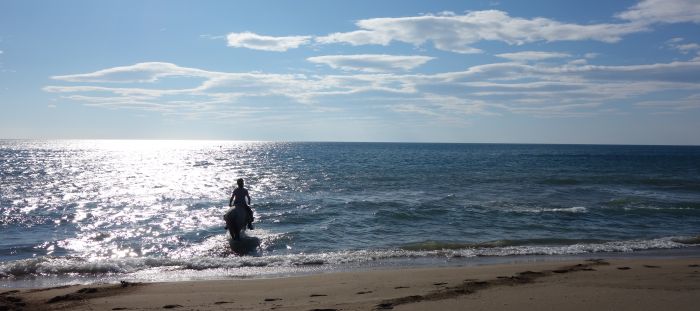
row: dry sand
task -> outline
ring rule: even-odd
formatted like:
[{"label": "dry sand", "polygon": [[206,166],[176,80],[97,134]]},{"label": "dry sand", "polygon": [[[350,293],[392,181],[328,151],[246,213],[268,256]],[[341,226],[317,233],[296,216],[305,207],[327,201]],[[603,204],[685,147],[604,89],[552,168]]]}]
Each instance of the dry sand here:
[{"label": "dry sand", "polygon": [[700,258],[662,259],[641,258],[628,260],[596,260],[424,269],[403,269],[334,273],[273,279],[232,280],[134,284],[130,283],[33,289],[7,290],[0,292],[0,310],[285,310],[567,310],[698,310],[700,303]]}]

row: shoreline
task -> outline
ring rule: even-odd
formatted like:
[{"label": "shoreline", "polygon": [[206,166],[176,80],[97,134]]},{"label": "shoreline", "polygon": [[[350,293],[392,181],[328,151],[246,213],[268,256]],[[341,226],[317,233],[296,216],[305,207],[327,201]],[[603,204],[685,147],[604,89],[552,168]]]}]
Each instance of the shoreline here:
[{"label": "shoreline", "polygon": [[428,256],[424,257],[383,258],[342,264],[301,264],[293,267],[279,266],[245,266],[227,269],[211,269],[199,270],[195,269],[152,271],[142,271],[135,274],[107,274],[92,276],[36,276],[0,279],[0,291],[14,289],[35,289],[74,285],[118,284],[122,281],[145,283],[156,283],[241,280],[259,280],[309,276],[325,274],[357,272],[367,272],[403,269],[419,269],[473,267],[485,267],[497,265],[515,265],[539,263],[557,264],[563,262],[580,261],[592,258],[611,260],[648,259],[667,259],[700,258],[700,246],[689,246],[682,248],[638,250],[629,252],[601,252],[570,254],[532,254],[497,256],[451,257]]},{"label": "shoreline", "polygon": [[602,308],[619,310],[694,309],[700,301],[700,258],[697,254],[679,257],[656,258],[639,256],[632,258],[582,259],[466,266],[422,268],[399,267],[361,271],[336,272],[275,278],[141,283],[123,282],[119,284],[75,285],[29,289],[0,289],[0,310],[89,310],[143,310],[147,309],[212,310],[238,309],[249,310],[378,310],[382,309],[405,310],[441,309],[448,310],[472,309],[537,310],[541,308],[579,310]]}]

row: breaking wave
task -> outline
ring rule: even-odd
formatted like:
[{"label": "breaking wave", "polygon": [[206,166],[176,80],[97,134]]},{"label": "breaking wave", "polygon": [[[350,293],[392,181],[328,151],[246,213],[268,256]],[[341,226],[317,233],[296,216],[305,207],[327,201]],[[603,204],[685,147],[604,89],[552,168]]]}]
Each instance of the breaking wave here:
[{"label": "breaking wave", "polygon": [[279,268],[292,269],[301,267],[325,265],[335,266],[347,264],[356,264],[383,260],[417,258],[463,258],[487,256],[540,255],[567,255],[608,252],[631,252],[645,250],[686,248],[700,246],[700,237],[668,237],[644,240],[610,241],[553,239],[504,240],[479,243],[460,243],[429,241],[404,245],[396,249],[373,250],[354,250],[307,254],[270,255],[257,257],[232,255],[221,257],[201,255],[185,258],[147,257],[94,260],[77,257],[54,257],[48,256],[0,263],[0,277],[13,279],[30,276],[73,276],[128,275],[148,270],[165,271],[180,271],[229,270],[231,275],[237,270],[249,268],[263,268],[256,271],[265,275],[265,269],[275,272]]}]

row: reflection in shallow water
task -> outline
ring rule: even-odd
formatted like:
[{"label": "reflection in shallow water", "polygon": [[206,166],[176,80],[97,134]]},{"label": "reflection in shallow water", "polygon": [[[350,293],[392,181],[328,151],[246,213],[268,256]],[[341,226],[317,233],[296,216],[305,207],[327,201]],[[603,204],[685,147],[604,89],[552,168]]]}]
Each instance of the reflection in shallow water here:
[{"label": "reflection in shallow water", "polygon": [[[236,178],[245,177],[253,183],[251,191],[257,194],[256,199],[275,196],[280,170],[270,167],[263,169],[268,158],[265,153],[271,146],[265,143],[244,142],[154,141],[63,141],[39,143],[14,142],[6,152],[4,166],[13,168],[3,175],[3,199],[11,202],[9,208],[3,208],[4,223],[12,223],[28,229],[22,239],[38,244],[36,254],[64,255],[70,254],[93,260],[114,258],[169,255],[187,256],[182,250],[211,234],[223,232],[221,217]],[[22,150],[20,154],[12,154],[11,149]],[[260,195],[259,189],[264,189],[265,195]]]},{"label": "reflection in shallow water", "polygon": [[238,241],[231,239],[228,240],[231,251],[235,254],[239,256],[254,255],[258,255],[257,251],[262,242],[260,238],[253,236],[249,236],[244,233],[241,233],[241,237]]}]

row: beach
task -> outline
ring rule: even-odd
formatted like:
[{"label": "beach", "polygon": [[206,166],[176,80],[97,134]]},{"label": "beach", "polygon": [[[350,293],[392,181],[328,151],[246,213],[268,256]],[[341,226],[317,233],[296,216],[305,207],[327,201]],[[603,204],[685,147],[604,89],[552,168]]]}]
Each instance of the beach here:
[{"label": "beach", "polygon": [[400,268],[380,270],[331,273],[270,279],[235,279],[229,280],[141,283],[122,282],[118,284],[72,285],[49,288],[4,290],[0,295],[0,310],[143,310],[164,309],[187,310],[448,310],[686,310],[694,310],[700,302],[700,258],[675,258],[591,259],[559,262],[537,262],[461,267],[423,268]]}]

